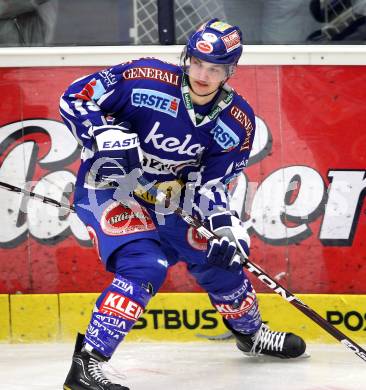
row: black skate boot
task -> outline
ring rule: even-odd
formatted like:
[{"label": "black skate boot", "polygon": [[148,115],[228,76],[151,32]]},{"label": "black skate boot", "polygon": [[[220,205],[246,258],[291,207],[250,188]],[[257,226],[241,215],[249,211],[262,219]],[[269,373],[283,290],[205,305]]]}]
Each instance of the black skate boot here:
[{"label": "black skate boot", "polygon": [[100,363],[109,360],[95,351],[92,355],[82,349],[84,337],[82,334],[78,334],[77,338],[71,367],[63,387],[64,390],[83,390],[87,389],[92,390],[130,390],[126,387],[118,384],[115,384],[108,380],[102,371]]},{"label": "black skate boot", "polygon": [[292,333],[271,331],[263,322],[260,328],[255,334],[248,335],[240,333],[231,328],[230,324],[224,319],[224,323],[231,331],[235,337],[237,342],[237,346],[244,354],[252,356],[261,355],[267,355],[287,359],[299,357],[304,354],[306,347],[304,340],[300,337]]}]

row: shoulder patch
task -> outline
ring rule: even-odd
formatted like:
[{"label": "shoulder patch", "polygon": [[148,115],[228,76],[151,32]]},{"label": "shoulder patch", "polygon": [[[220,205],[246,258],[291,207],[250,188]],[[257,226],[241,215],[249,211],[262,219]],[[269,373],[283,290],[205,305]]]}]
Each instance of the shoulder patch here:
[{"label": "shoulder patch", "polygon": [[80,92],[74,95],[77,99],[81,99],[86,101],[95,100],[95,101],[99,99],[106,91],[106,90],[101,81],[102,80],[96,79],[94,78],[87,83]]}]

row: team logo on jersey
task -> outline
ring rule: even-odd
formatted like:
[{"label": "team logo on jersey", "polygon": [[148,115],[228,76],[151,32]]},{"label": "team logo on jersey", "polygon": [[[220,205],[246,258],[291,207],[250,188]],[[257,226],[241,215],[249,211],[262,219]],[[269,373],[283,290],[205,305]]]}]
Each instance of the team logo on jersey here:
[{"label": "team logo on jersey", "polygon": [[240,36],[237,30],[234,31],[226,35],[221,38],[225,45],[227,52],[229,52],[241,46]]},{"label": "team logo on jersey", "polygon": [[213,47],[211,43],[210,42],[201,40],[196,43],[196,48],[201,52],[207,54],[211,53],[213,51]]},{"label": "team logo on jersey", "polygon": [[152,143],[153,147],[158,150],[162,150],[169,153],[177,153],[180,155],[186,155],[191,156],[197,158],[197,156],[201,154],[205,148],[199,143],[191,144],[190,143],[192,139],[192,134],[185,134],[184,139],[180,138],[172,137],[167,137],[167,135],[161,132],[159,134],[158,130],[160,126],[160,122],[155,122],[154,126],[144,140],[146,144]]},{"label": "team logo on jersey", "polygon": [[119,236],[154,230],[155,226],[146,209],[137,203],[131,201],[129,205],[130,207],[119,202],[114,202],[103,211],[101,221],[101,228],[105,234],[113,236]]},{"label": "team logo on jersey", "polygon": [[94,79],[85,85],[81,92],[75,94],[75,97],[86,101],[94,100],[98,100],[106,91],[101,81],[99,80]]},{"label": "team logo on jersey", "polygon": [[179,107],[180,99],[174,96],[167,94],[154,90],[137,88],[132,90],[131,101],[132,105],[138,107],[145,107],[161,112],[165,113],[173,117],[177,117]]},{"label": "team logo on jersey", "polygon": [[229,151],[234,148],[238,145],[240,140],[238,136],[223,122],[219,119],[218,119],[215,127],[209,132],[214,135],[213,136],[215,140],[225,151]]}]

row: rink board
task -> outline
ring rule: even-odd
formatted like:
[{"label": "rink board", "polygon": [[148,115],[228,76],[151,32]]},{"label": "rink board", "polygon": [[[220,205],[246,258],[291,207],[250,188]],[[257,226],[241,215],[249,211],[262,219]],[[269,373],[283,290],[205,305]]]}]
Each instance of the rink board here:
[{"label": "rink board", "polygon": [[[251,260],[299,293],[314,294],[366,294],[366,201],[366,156],[365,152],[366,134],[363,126],[365,114],[366,68],[364,60],[358,66],[324,65],[301,65],[297,62],[301,56],[298,52],[291,55],[289,65],[240,65],[230,83],[254,108],[257,127],[254,145],[247,167],[233,187],[235,203],[233,207],[245,221],[251,237]],[[48,66],[41,49],[54,54],[59,48],[37,48],[38,60],[43,57],[42,66],[18,67],[29,63],[27,56],[13,57],[17,67],[3,67],[5,62],[0,61],[0,88],[1,102],[0,131],[0,180],[18,186],[30,185],[33,191],[58,200],[69,199],[70,184],[74,183],[80,163],[80,153],[76,139],[63,123],[59,113],[59,97],[72,81],[101,68],[92,66],[61,66],[71,64],[63,49],[58,66]],[[109,284],[112,275],[106,272],[93,247],[87,230],[74,214],[60,215],[58,209],[30,198],[29,202],[19,194],[0,189],[0,290],[0,294],[38,294],[81,293],[101,291]],[[160,291],[189,293],[202,291],[183,263],[171,267]],[[88,62],[96,58],[88,49],[68,48]],[[257,292],[269,292],[259,280],[252,280]],[[112,64],[105,48],[99,48],[105,52],[96,56]],[[339,60],[350,60],[348,52],[338,56]],[[292,50],[275,46],[270,51]],[[285,190],[291,190],[291,199],[286,199]]]},{"label": "rink board", "polygon": [[[99,294],[87,293],[73,294],[62,294],[0,295],[0,342],[38,342],[69,341],[74,338],[76,332],[84,332],[89,320],[95,301]],[[219,316],[212,307],[206,294],[202,293],[161,293],[153,298],[144,314],[136,324],[133,332],[126,337],[129,341],[200,341],[213,337],[223,337],[227,332]],[[366,343],[366,295],[297,294],[299,298],[322,316],[326,318],[345,334],[357,342]],[[296,332],[310,342],[332,343],[337,341],[301,312],[278,296],[271,294],[258,294],[263,319],[273,329]]]},{"label": "rink board", "polygon": [[0,341],[7,340],[9,339],[10,335],[10,314],[9,299],[9,295],[4,294],[0,294]]}]

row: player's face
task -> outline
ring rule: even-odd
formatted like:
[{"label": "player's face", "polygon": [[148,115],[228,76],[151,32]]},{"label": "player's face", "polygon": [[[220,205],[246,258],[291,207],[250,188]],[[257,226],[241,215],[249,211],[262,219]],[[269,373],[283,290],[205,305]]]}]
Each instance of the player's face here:
[{"label": "player's face", "polygon": [[195,91],[199,94],[204,94],[213,91],[217,90],[222,82],[227,79],[227,70],[225,65],[216,64],[207,62],[191,56],[189,68],[189,73],[188,73],[191,85]]}]

